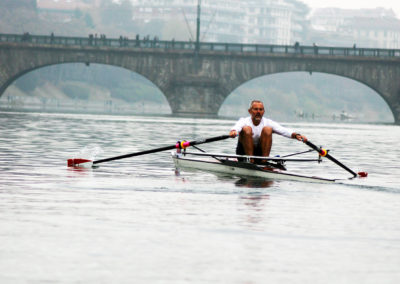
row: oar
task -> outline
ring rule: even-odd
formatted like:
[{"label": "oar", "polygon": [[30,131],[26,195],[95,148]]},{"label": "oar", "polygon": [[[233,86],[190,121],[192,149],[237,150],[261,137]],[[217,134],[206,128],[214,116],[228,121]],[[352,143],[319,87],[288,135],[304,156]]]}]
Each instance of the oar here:
[{"label": "oar", "polygon": [[111,161],[121,159],[137,156],[149,154],[164,151],[175,149],[184,149],[188,147],[200,144],[213,142],[229,138],[229,135],[223,135],[199,140],[191,141],[179,141],[173,145],[137,152],[118,156],[103,159],[94,161],[89,160],[85,159],[68,159],[68,167],[90,167],[94,164],[97,164]]},{"label": "oar", "polygon": [[303,141],[304,143],[319,153],[322,157],[326,157],[327,158],[341,167],[350,173],[355,177],[356,177],[359,175],[361,177],[365,177],[369,174],[366,172],[358,172],[358,174],[343,164],[328,153],[328,151],[320,147],[318,147],[309,141]]}]

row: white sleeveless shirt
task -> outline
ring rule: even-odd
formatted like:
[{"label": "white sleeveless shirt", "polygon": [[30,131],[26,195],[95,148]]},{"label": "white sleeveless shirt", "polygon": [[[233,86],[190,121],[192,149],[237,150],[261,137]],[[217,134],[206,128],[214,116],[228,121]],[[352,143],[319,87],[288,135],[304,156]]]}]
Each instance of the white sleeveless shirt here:
[{"label": "white sleeveless shirt", "polygon": [[254,145],[257,145],[259,141],[261,134],[263,128],[267,126],[272,128],[274,133],[290,138],[293,132],[294,131],[290,129],[282,126],[278,123],[270,119],[265,118],[263,117],[259,124],[260,125],[255,126],[252,121],[251,117],[250,116],[245,118],[240,118],[231,130],[236,130],[238,134],[239,133],[240,133],[244,126],[249,126],[252,128],[253,136],[253,141]]}]

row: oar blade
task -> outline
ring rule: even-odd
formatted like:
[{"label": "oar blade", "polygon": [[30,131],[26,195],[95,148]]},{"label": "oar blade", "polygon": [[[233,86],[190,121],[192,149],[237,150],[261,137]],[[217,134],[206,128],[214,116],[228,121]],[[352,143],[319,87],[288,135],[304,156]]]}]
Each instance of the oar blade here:
[{"label": "oar blade", "polygon": [[368,172],[360,171],[362,172],[358,172],[358,176],[361,177],[367,177],[368,176]]},{"label": "oar blade", "polygon": [[72,159],[68,159],[67,164],[68,167],[83,168],[92,168],[93,164],[93,161],[91,160],[79,158],[76,158]]}]

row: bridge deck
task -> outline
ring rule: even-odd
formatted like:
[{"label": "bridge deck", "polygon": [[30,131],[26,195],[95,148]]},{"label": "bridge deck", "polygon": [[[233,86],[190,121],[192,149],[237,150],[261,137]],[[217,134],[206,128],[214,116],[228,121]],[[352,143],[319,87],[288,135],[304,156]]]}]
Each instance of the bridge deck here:
[{"label": "bridge deck", "polygon": [[[291,45],[277,45],[255,44],[227,43],[199,42],[199,50],[221,52],[258,53],[293,54],[312,54],[317,55],[375,57],[400,57],[400,49],[395,49],[362,48],[350,47],[307,46],[303,46],[299,44]],[[191,50],[195,53],[196,47],[195,42],[177,41],[166,41],[155,39],[130,39],[121,37],[117,39],[113,39],[92,37],[74,37],[35,35],[26,34],[0,34],[0,42],[15,42],[19,43],[23,42],[37,44],[48,44],[72,46],[91,46],[123,48],[153,48],[183,50]]]}]

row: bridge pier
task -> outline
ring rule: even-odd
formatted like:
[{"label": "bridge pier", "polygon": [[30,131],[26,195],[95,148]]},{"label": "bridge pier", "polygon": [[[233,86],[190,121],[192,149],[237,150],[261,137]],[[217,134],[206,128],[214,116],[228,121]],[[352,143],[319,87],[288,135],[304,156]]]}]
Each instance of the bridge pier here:
[{"label": "bridge pier", "polygon": [[203,116],[209,117],[210,116],[217,116],[219,109],[225,98],[224,92],[217,80],[198,76],[185,76],[187,77],[176,79],[171,81],[168,87],[164,92],[173,113],[178,115]]}]

